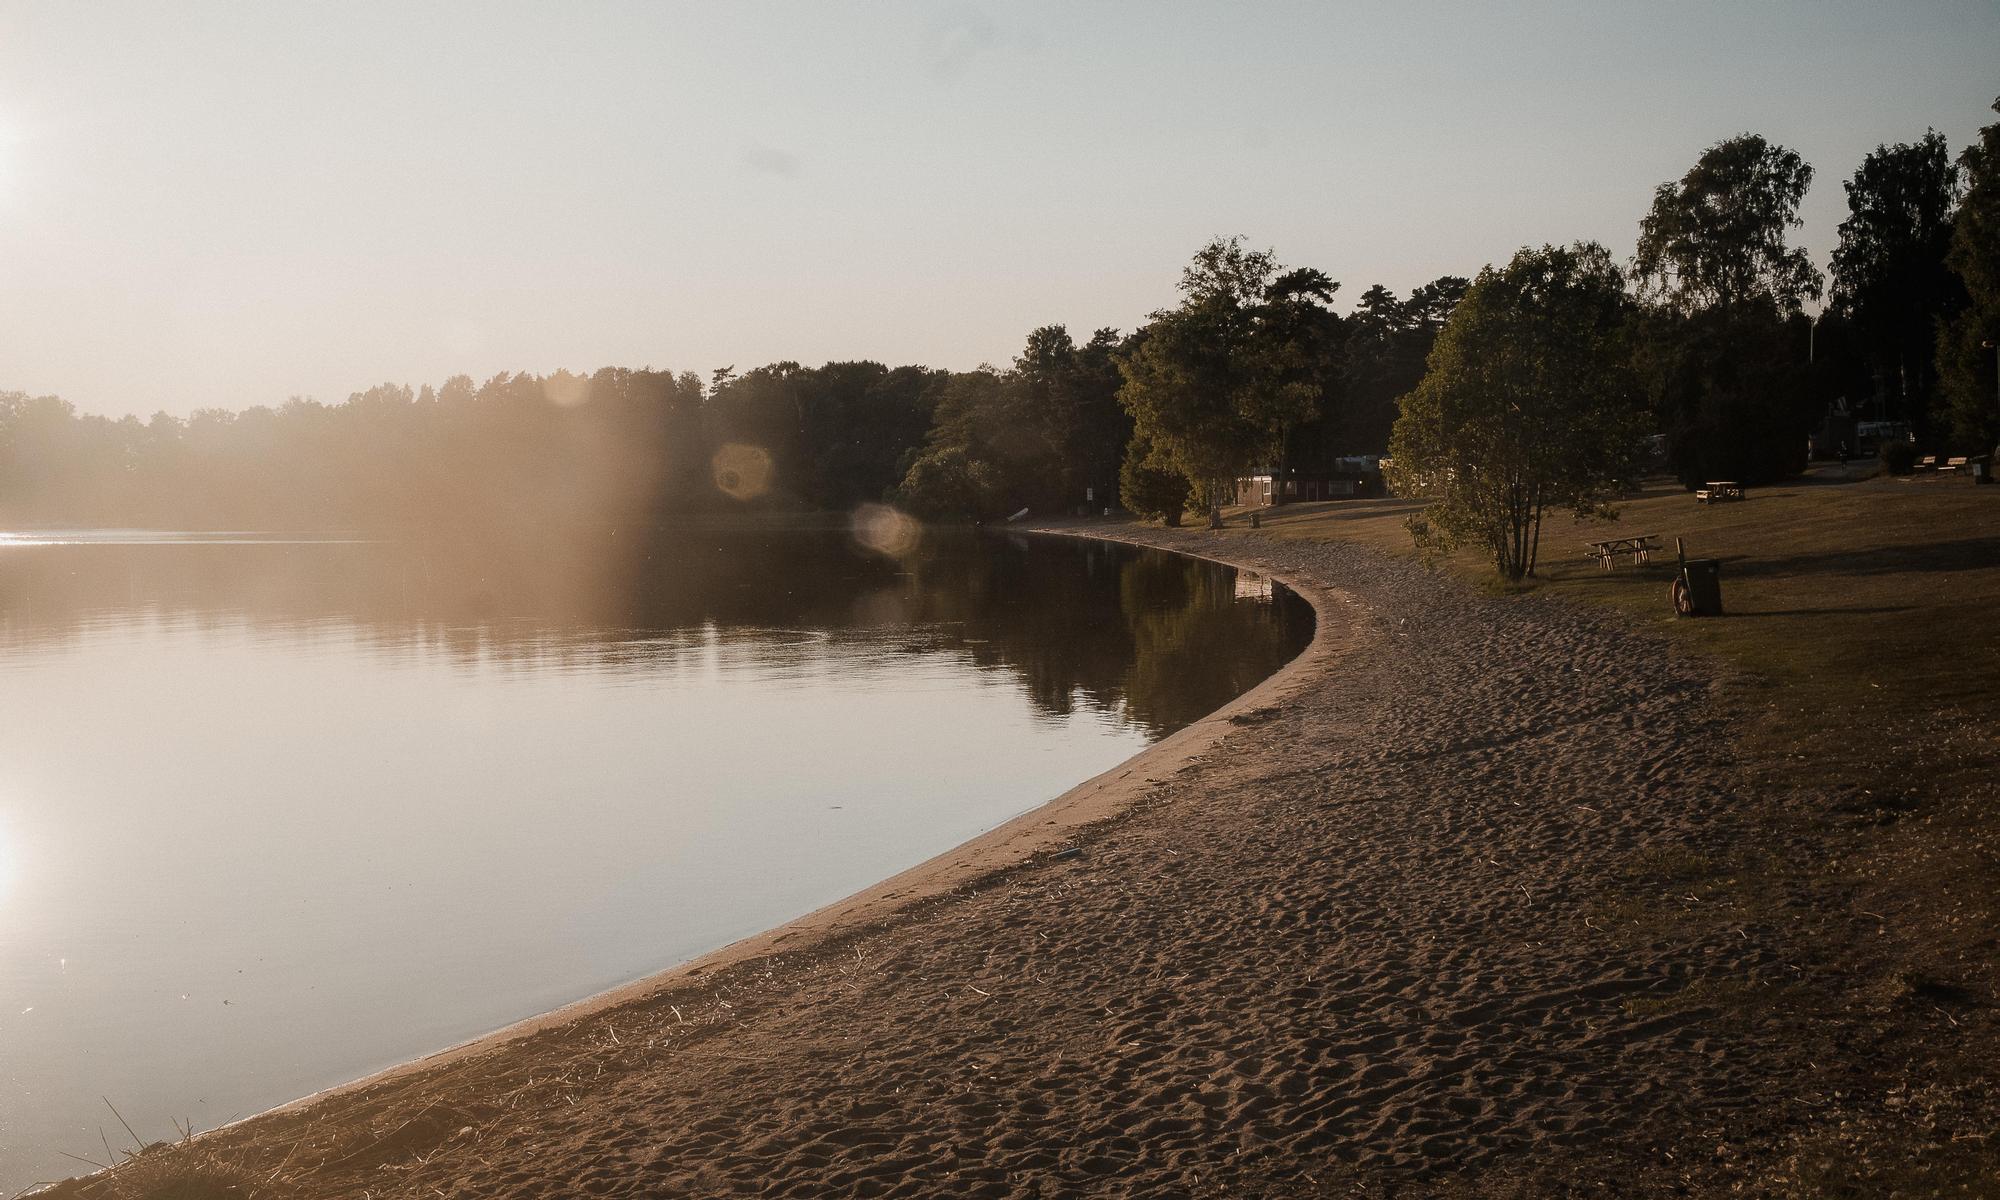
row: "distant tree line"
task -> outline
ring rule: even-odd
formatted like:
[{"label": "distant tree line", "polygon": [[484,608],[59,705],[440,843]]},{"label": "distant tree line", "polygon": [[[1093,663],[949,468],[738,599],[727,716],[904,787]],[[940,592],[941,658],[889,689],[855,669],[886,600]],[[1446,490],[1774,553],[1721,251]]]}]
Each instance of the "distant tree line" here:
[{"label": "distant tree line", "polygon": [[1807,459],[1810,433],[1845,444],[1860,417],[1902,421],[1935,449],[1987,449],[2000,433],[1995,344],[2000,341],[1995,206],[2000,200],[2000,124],[1954,162],[1934,130],[1914,143],[1877,147],[1846,185],[1850,217],[1840,225],[1828,308],[1815,320],[1802,312],[1827,283],[1804,249],[1787,244],[1814,172],[1796,153],[1749,133],[1712,145],[1680,180],[1661,184],[1643,220],[1629,275],[1596,243],[1521,249],[1505,268],[1485,268],[1447,322],[1418,387],[1405,397],[1392,440],[1393,475],[1404,490],[1430,501],[1410,525],[1419,544],[1437,552],[1470,543],[1483,545],[1501,574],[1514,580],[1534,573],[1543,513],[1552,506],[1603,518],[1644,467],[1643,439],[1656,431],[1671,469],[1686,487],[1714,478],[1761,484],[1798,471]]},{"label": "distant tree line", "polygon": [[906,455],[924,439],[950,375],[924,368],[836,362],[812,369],[782,362],[737,375],[725,370],[706,382],[690,373],[607,368],[588,375],[501,374],[480,384],[460,375],[435,388],[384,384],[332,405],[296,398],[276,408],[200,409],[185,420],[161,413],[148,421],[80,414],[56,398],[0,394],[0,517],[13,524],[81,524],[195,528],[523,528],[629,524],[661,514],[752,507],[838,508],[880,498],[900,481]]},{"label": "distant tree line", "polygon": [[[1232,499],[1236,480],[1260,468],[1281,478],[1393,449],[1405,487],[1530,523],[1504,533],[1474,532],[1466,511],[1437,507],[1430,539],[1486,538],[1503,572],[1532,572],[1540,513],[1550,504],[1595,511],[1646,463],[1638,448],[1651,433],[1683,484],[1716,477],[1766,483],[1803,467],[1808,437],[1839,405],[1853,416],[1906,421],[1931,449],[1984,451],[2000,438],[2000,122],[1955,158],[1939,133],[1871,152],[1846,184],[1849,211],[1826,279],[1804,249],[1788,243],[1814,172],[1795,152],[1748,133],[1712,145],[1682,177],[1657,188],[1627,266],[1596,244],[1523,250],[1506,267],[1434,280],[1403,298],[1376,284],[1344,315],[1333,303],[1341,285],[1320,268],[1290,266],[1234,237],[1205,245],[1182,272],[1179,301],[1128,334],[1102,328],[1080,343],[1060,324],[1034,329],[1010,365],[959,372],[867,362],[781,363],[708,377],[646,369],[449,379],[438,387],[383,384],[334,405],[296,398],[278,407],[119,419],[78,413],[61,399],[0,392],[0,521],[16,524],[335,528],[610,525],[669,513],[768,508],[841,509],[884,498],[930,518],[973,518],[1118,505],[1167,520]],[[1478,492],[1481,474],[1505,481],[1492,496]],[[1579,430],[1619,444],[1583,444]]]},{"label": "distant tree line", "polygon": [[[1121,468],[1150,456],[1134,452],[1129,379],[1152,331],[1099,330],[1080,345],[1062,325],[1034,329],[1011,365],[961,372],[857,362],[715,370],[707,380],[688,372],[606,368],[591,374],[499,374],[481,383],[460,375],[437,386],[379,385],[332,404],[297,397],[277,406],[118,418],[82,413],[60,398],[0,392],[0,521],[13,525],[338,529],[559,527],[649,520],[663,513],[845,508],[886,498],[926,517],[987,519],[1027,508],[1038,513],[1119,505]],[[1252,332],[1265,355],[1239,373],[1265,402],[1289,405],[1285,440],[1295,461],[1313,466],[1338,450],[1381,450],[1393,417],[1395,391],[1413,384],[1440,320],[1376,287],[1369,314],[1342,319],[1323,306],[1335,285],[1316,272],[1293,272],[1282,299],[1256,303]],[[1348,348],[1341,337],[1347,327],[1368,329],[1368,342]],[[1218,488],[1232,466],[1217,458],[1207,481]],[[1230,434],[1239,450],[1260,436],[1247,426]],[[1347,406],[1350,372],[1368,408]],[[1448,294],[1465,282],[1445,280],[1424,294]],[[1222,367],[1247,344],[1222,345]],[[1242,307],[1241,288],[1214,303]]]}]

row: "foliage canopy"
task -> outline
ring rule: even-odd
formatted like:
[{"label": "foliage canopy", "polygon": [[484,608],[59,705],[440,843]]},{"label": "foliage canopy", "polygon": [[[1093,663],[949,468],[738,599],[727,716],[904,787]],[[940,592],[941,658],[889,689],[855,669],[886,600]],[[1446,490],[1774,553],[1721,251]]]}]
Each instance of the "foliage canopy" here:
[{"label": "foliage canopy", "polygon": [[1813,170],[1797,153],[1748,132],[1709,147],[1679,182],[1658,185],[1650,212],[1643,218],[1634,269],[1644,294],[1684,312],[1762,302],[1790,312],[1821,293],[1823,277],[1804,250],[1785,245],[1787,231],[1802,225],[1797,211],[1813,177]]},{"label": "foliage canopy", "polygon": [[1684,485],[1718,477],[1762,484],[1799,470],[1813,416],[1804,400],[1808,327],[1800,324],[1794,353],[1790,325],[1806,300],[1819,296],[1824,280],[1805,250],[1786,245],[1787,233],[1802,224],[1797,213],[1814,171],[1794,152],[1748,132],[1710,146],[1679,181],[1660,185],[1641,227],[1634,267],[1641,297],[1650,303],[1636,327],[1635,356],[1674,470]]},{"label": "foliage canopy", "polygon": [[1959,173],[1942,135],[1932,131],[1915,143],[1879,147],[1869,154],[1845,186],[1850,214],[1839,228],[1839,246],[1834,250],[1830,309],[1851,319],[1884,386],[1902,395],[1904,413],[1928,428],[1934,383],[1933,351],[1939,322],[1959,306],[1963,288],[1946,264],[1959,190]]},{"label": "foliage canopy", "polygon": [[1628,306],[1622,274],[1601,245],[1583,242],[1569,247],[1524,248],[1503,268],[1483,269],[1447,322],[1433,349],[1425,378],[1406,399],[1392,439],[1393,472],[1400,490],[1431,501],[1411,527],[1421,546],[1435,554],[1467,543],[1486,547],[1501,575],[1514,581],[1535,572],[1543,512],[1552,505],[1609,519],[1609,503],[1632,478],[1645,428],[1645,412],[1631,371],[1626,337]]},{"label": "foliage canopy", "polygon": [[1121,343],[1115,330],[1101,329],[1080,347],[1061,324],[1032,330],[1010,370],[986,368],[953,375],[943,389],[930,431],[909,458],[894,498],[927,517],[987,518],[1025,507],[1042,513],[1072,509],[1090,497],[1109,503],[1131,424],[1115,400],[1120,381],[1112,356]]},{"label": "foliage canopy", "polygon": [[[1960,156],[1966,189],[1955,218],[1948,261],[1965,289],[1965,307],[1939,334],[1937,346],[1938,367],[1954,430],[1964,443],[1989,449],[2000,439],[2000,362],[1996,362],[1995,346],[2000,346],[2000,120],[1981,128],[1979,140]],[[2000,113],[2000,99],[1992,107]]]},{"label": "foliage canopy", "polygon": [[1317,269],[1280,270],[1271,252],[1244,249],[1240,237],[1208,243],[1183,272],[1181,306],[1155,313],[1143,339],[1117,361],[1125,382],[1118,395],[1148,448],[1148,463],[1185,476],[1206,508],[1220,506],[1233,494],[1234,481],[1262,458],[1283,462],[1293,432],[1320,415],[1322,397],[1338,370],[1342,322],[1329,306],[1338,284]]}]

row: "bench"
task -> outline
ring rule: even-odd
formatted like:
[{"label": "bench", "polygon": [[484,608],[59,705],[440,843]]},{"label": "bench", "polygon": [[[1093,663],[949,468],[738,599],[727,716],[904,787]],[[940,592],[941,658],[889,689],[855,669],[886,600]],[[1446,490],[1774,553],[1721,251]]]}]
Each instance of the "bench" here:
[{"label": "bench", "polygon": [[1966,469],[1968,462],[1968,456],[1959,456],[1949,458],[1946,463],[1935,468],[1940,472],[1954,472]]},{"label": "bench", "polygon": [[1631,554],[1634,567],[1647,563],[1651,552],[1659,548],[1659,538],[1655,535],[1639,535],[1632,537],[1586,542],[1588,555],[1596,559],[1603,570],[1613,570],[1618,554]]},{"label": "bench", "polygon": [[1916,472],[1930,471],[1938,468],[1937,455],[1927,455],[1915,461],[1912,468]]},{"label": "bench", "polygon": [[1744,490],[1742,485],[1735,481],[1708,481],[1704,487],[1695,491],[1695,497],[1699,503],[1711,504],[1716,502],[1739,501],[1744,499]]}]

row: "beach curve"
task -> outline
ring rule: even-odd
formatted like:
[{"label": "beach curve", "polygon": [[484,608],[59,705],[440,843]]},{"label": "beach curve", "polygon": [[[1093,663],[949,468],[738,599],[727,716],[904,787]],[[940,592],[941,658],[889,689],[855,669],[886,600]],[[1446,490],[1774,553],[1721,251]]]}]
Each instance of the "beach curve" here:
[{"label": "beach curve", "polygon": [[1638,948],[1591,922],[1593,878],[1636,849],[1695,847],[1726,835],[1727,759],[1721,730],[1687,699],[1711,685],[1692,663],[1601,662],[1606,643],[1634,644],[1618,619],[1552,603],[1484,598],[1412,566],[1348,546],[1232,540],[1225,555],[1202,533],[1124,530],[1117,539],[1199,554],[1277,577],[1314,603],[1320,622],[1308,650],[1231,704],[1055,802],[843,902],[640,983],[222,1131],[207,1146],[285,1177],[287,1196],[377,1195],[926,1194],[945,1186],[984,1196],[1227,1188],[1281,1194],[1297,1182],[1490,1166],[1517,1152],[1589,1151],[1686,1117],[1688,1106],[1747,1106],[1756,1079],[1784,1067],[1773,1047],[1717,1033],[1701,1007],[1663,1003],[1721,972],[1736,981],[1773,973],[1766,931],[1695,928]]},{"label": "beach curve", "polygon": [[[487,1054],[514,1042],[631,1005],[645,1003],[686,984],[772,954],[810,953],[834,939],[856,936],[893,917],[901,908],[952,893],[988,874],[1023,864],[1062,846],[1084,828],[1120,814],[1147,790],[1147,776],[1175,772],[1213,747],[1229,730],[1232,715],[1281,700],[1303,671],[1334,650],[1329,628],[1343,600],[1336,591],[1267,571],[1269,577],[1291,588],[1314,609],[1314,635],[1300,651],[1252,687],[1218,708],[1038,806],[876,883],[780,924],[656,971],[422,1056],[317,1091],[202,1133],[208,1141],[255,1121],[291,1114],[466,1058]],[[1034,529],[1018,531],[1042,536],[1099,538],[1059,530]],[[1235,568],[1234,563],[1204,553],[1174,552]]]}]

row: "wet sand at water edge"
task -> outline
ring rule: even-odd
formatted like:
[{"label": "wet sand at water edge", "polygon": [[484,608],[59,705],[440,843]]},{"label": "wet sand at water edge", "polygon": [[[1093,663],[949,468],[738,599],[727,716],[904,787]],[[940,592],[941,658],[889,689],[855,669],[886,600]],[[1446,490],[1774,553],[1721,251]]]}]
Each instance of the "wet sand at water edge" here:
[{"label": "wet sand at water edge", "polygon": [[[1414,1195],[1532,1177],[1640,1191],[1674,1187],[1694,1145],[1756,1134],[1810,1064],[1775,1028],[1727,1018],[1703,998],[1784,985],[1795,971],[1778,931],[1696,911],[1643,936],[1616,927],[1611,887],[1649,863],[1718,849],[1743,834],[1728,733],[1711,670],[1616,614],[1537,597],[1493,597],[1356,546],[1117,527],[1105,532],[1192,553],[1215,553],[1293,584],[1320,610],[1319,636],[1302,658],[1242,699],[1058,802],[840,906],[529,1028],[198,1139],[193,1146],[274,1197]],[[102,1180],[64,1193],[115,1195]]]}]

